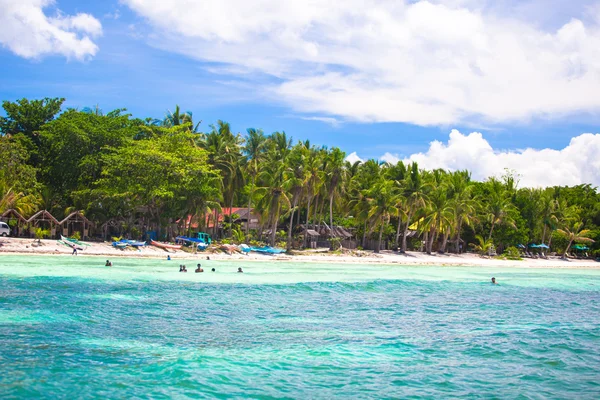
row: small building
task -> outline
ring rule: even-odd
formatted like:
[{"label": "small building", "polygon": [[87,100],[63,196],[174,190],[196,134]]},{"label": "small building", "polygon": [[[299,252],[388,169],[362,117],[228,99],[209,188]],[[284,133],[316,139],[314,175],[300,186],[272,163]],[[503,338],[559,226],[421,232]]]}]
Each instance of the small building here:
[{"label": "small building", "polygon": [[319,236],[319,234],[316,230],[308,228],[305,228],[303,225],[300,234],[301,236],[306,238],[305,245],[307,248],[316,249]]},{"label": "small building", "polygon": [[85,217],[81,211],[75,211],[70,214],[61,221],[59,223],[62,231],[61,235],[68,237],[72,236],[75,232],[79,232],[80,238],[85,239],[89,238],[89,233],[92,223]]},{"label": "small building", "polygon": [[35,229],[38,228],[44,229],[48,229],[50,233],[50,238],[56,238],[57,233],[57,229],[60,225],[59,221],[49,212],[46,210],[41,210],[29,218],[26,223],[29,227],[29,232],[31,237],[35,237]]},{"label": "small building", "polygon": [[12,236],[21,236],[26,234],[27,228],[26,230],[27,221],[17,210],[13,209],[7,209],[0,217],[0,221],[6,222],[10,227]]}]

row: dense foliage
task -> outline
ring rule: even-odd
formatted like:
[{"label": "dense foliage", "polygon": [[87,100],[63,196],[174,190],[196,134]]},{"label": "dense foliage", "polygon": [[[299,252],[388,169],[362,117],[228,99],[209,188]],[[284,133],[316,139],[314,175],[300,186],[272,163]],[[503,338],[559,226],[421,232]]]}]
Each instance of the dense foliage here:
[{"label": "dense foliage", "polygon": [[306,245],[306,238],[298,234],[298,225],[342,226],[354,233],[360,245],[379,249],[383,243],[402,252],[415,247],[428,253],[495,248],[501,251],[521,244],[542,243],[564,254],[577,242],[597,246],[595,241],[600,235],[600,195],[592,185],[542,188],[518,188],[518,172],[507,171],[504,177],[492,177],[483,182],[472,181],[468,171],[421,170],[416,163],[391,165],[373,160],[352,164],[345,161],[345,154],[338,148],[317,147],[306,141],[294,142],[284,131],[265,135],[261,130],[250,128],[245,135],[233,133],[228,123],[219,121],[204,133],[189,112],[182,112],[178,106],[162,120],[133,118],[122,109],[105,114],[98,108],[59,112],[64,99],[23,100],[2,103],[7,117],[0,117],[0,212],[13,207],[26,216],[45,208],[60,218],[73,209],[83,210],[94,222],[118,221],[129,234],[140,235],[132,229],[136,221],[143,220],[146,228],[156,230],[163,236],[174,233],[162,228],[178,225],[179,231],[189,229],[188,215],[204,229],[210,218],[217,219],[223,208],[248,207],[259,217],[260,230],[241,232],[230,217],[211,233],[243,240],[253,238],[273,243],[286,237],[288,248]]}]

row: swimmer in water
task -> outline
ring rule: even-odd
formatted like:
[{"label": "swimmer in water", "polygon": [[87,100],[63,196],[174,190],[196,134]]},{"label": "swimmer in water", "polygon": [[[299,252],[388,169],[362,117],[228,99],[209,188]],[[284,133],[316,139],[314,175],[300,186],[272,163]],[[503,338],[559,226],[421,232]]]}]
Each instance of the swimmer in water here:
[{"label": "swimmer in water", "polygon": [[107,259],[105,266],[112,266],[112,262],[111,262],[108,260]]},{"label": "swimmer in water", "polygon": [[492,277],[491,280],[492,284],[498,284],[496,282],[496,278],[494,277]]},{"label": "swimmer in water", "polygon": [[243,271],[241,267],[239,267],[237,271],[239,273],[243,273]]},{"label": "swimmer in water", "polygon": [[210,270],[213,272],[215,272],[216,271],[214,267]]},{"label": "swimmer in water", "polygon": [[197,269],[195,271],[196,273],[200,273],[205,271],[201,268],[201,264],[197,264]]}]

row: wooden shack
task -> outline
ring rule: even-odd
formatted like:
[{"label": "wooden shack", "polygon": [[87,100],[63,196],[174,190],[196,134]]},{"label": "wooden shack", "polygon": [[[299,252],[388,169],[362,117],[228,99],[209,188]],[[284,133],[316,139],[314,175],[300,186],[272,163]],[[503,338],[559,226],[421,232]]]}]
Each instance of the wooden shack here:
[{"label": "wooden shack", "polygon": [[17,237],[26,234],[26,229],[27,221],[17,210],[13,209],[7,209],[0,217],[0,221],[6,222],[10,226],[11,230],[11,235]]},{"label": "wooden shack", "polygon": [[58,220],[49,212],[46,210],[41,210],[32,216],[26,221],[29,228],[30,236],[34,237],[36,228],[48,229],[50,232],[50,238],[56,238],[57,234],[57,229],[60,225]]},{"label": "wooden shack", "polygon": [[70,214],[61,221],[59,222],[62,232],[61,234],[66,237],[70,237],[74,235],[75,232],[79,232],[79,237],[82,239],[89,239],[90,229],[92,227],[92,223],[85,217],[81,211],[75,211]]}]

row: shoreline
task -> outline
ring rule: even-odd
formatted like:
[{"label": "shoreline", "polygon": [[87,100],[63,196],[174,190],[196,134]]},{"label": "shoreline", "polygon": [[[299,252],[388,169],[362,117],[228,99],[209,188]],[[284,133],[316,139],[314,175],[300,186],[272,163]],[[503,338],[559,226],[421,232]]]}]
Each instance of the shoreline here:
[{"label": "shoreline", "polygon": [[[140,250],[123,250],[114,248],[109,242],[85,242],[91,245],[78,252],[78,256],[148,259],[165,259],[168,255],[174,260],[198,261],[205,260],[209,256],[211,261],[256,262],[293,262],[317,264],[322,263],[334,263],[372,265],[464,267],[497,267],[530,268],[583,269],[600,269],[600,262],[580,259],[567,261],[557,258],[541,259],[506,260],[491,258],[484,258],[472,253],[454,254],[435,254],[429,255],[418,252],[409,252],[405,254],[401,254],[391,251],[386,251],[376,254],[371,251],[361,251],[359,257],[355,253],[337,254],[326,253],[322,250],[295,255],[282,254],[278,255],[268,255],[253,253],[249,255],[201,252],[194,254],[180,250],[168,251],[148,245]],[[33,246],[34,239],[12,238],[0,238],[0,255],[29,256],[71,256],[72,250],[55,240],[43,239],[40,247]]]}]

